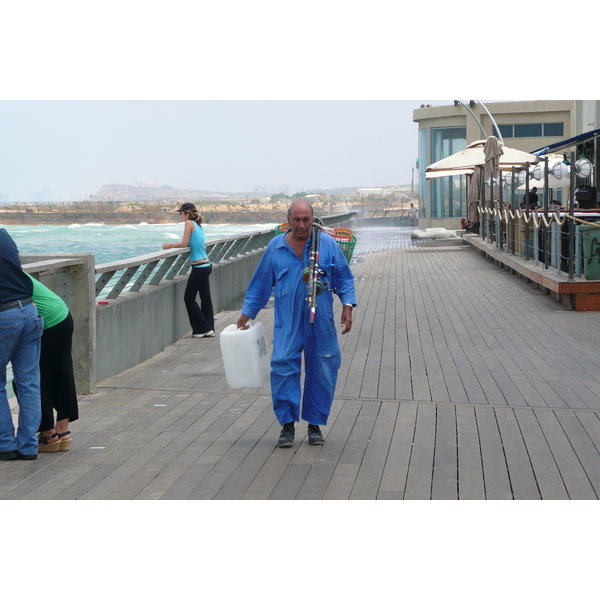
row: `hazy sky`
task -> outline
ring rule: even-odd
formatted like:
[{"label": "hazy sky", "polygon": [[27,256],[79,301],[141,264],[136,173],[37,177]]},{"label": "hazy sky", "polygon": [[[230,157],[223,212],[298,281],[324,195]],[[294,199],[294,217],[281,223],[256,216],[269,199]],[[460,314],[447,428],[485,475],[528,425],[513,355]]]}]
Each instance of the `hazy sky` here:
[{"label": "hazy sky", "polygon": [[[103,184],[147,181],[196,190],[252,193],[254,186],[286,184],[297,189],[409,184],[417,153],[417,125],[412,122],[412,111],[423,103],[446,104],[433,98],[447,95],[454,98],[551,97],[565,92],[552,76],[541,76],[525,87],[518,68],[507,78],[507,67],[524,65],[522,44],[486,45],[485,37],[459,39],[465,27],[464,15],[452,5],[440,5],[424,20],[420,4],[397,5],[377,0],[366,5],[328,0],[309,0],[289,7],[273,0],[217,3],[172,0],[167,4],[106,0],[101,7],[59,0],[52,3],[8,3],[2,13],[4,27],[0,47],[3,58],[0,92],[0,193],[12,201],[30,200],[32,194],[49,187],[51,197],[72,199],[96,193]],[[494,31],[502,31],[501,16],[494,5],[478,8],[479,23],[494,23]],[[539,16],[538,30],[550,31],[551,14]],[[551,64],[556,73],[556,60],[567,61],[568,53],[558,54]],[[520,93],[510,94],[507,81],[516,82]],[[585,97],[569,84],[568,97]],[[513,15],[506,5],[502,12],[507,20]]]},{"label": "hazy sky", "polygon": [[55,101],[38,100],[16,101],[0,100],[0,194],[8,196],[8,201],[26,201],[47,186],[53,198],[70,199],[96,193],[103,184],[155,181],[162,185],[196,190],[252,193],[255,186],[288,184],[292,192],[306,188],[365,187],[410,184],[417,153],[417,124],[412,121],[412,111],[426,101],[419,100],[301,100],[161,101],[157,100]]}]

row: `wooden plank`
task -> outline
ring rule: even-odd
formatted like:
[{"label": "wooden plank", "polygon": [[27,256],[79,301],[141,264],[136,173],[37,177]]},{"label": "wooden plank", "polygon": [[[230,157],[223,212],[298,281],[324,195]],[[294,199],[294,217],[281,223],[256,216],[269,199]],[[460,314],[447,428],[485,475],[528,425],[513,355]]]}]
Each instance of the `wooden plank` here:
[{"label": "wooden plank", "polygon": [[[262,470],[276,448],[276,443],[281,430],[281,427],[273,414],[270,427],[266,431],[256,442],[251,450],[240,464],[233,472],[214,497],[214,499],[223,500],[239,500],[244,499],[246,494],[259,474]],[[256,488],[252,493],[258,494]],[[266,493],[261,496],[266,499]]]},{"label": "wooden plank", "polygon": [[368,402],[363,404],[355,422],[354,426],[341,455],[322,499],[340,500],[349,499],[356,480],[357,475],[373,431],[380,406],[380,402]]},{"label": "wooden plank", "polygon": [[331,428],[326,436],[326,442],[316,457],[312,467],[295,498],[303,500],[314,500],[323,498],[343,452],[352,432],[357,419],[363,405],[362,401],[346,401],[341,403],[341,410],[333,422]]},{"label": "wooden plank", "polygon": [[438,405],[436,413],[436,427],[435,450],[433,469],[432,500],[453,500],[458,499],[458,468],[457,445],[457,433],[455,407],[450,405]]},{"label": "wooden plank", "polygon": [[556,417],[572,447],[574,452],[594,491],[597,499],[600,495],[600,454],[598,448],[588,434],[578,417],[578,413],[562,411],[556,411]]},{"label": "wooden plank", "polygon": [[456,409],[457,431],[458,477],[458,486],[459,500],[485,500],[485,489],[479,437],[474,407],[457,405]]},{"label": "wooden plank", "polygon": [[409,500],[426,500],[431,499],[432,476],[435,444],[436,405],[430,404],[419,404],[417,410],[415,432],[405,490],[404,499]]},{"label": "wooden plank", "polygon": [[495,411],[493,407],[478,406],[475,408],[481,449],[485,485],[486,499],[491,500],[502,500],[513,499],[504,450],[500,436]]},{"label": "wooden plank", "polygon": [[[128,480],[126,484],[119,488],[119,497],[123,497],[126,492],[128,498],[144,499],[142,498],[159,499],[186,471],[182,469],[183,464],[188,465],[191,457],[188,448],[193,445],[198,437],[198,431],[193,427],[187,427],[183,432],[176,433],[170,428],[165,432],[175,436],[157,456],[150,456]],[[242,428],[246,427],[252,431],[255,422],[269,403],[259,400],[248,404],[247,399],[243,399],[229,409],[228,413],[241,412],[239,416],[225,432],[208,449],[220,448],[219,444],[224,440],[231,440],[242,435]],[[235,444],[235,440],[230,443]]]},{"label": "wooden plank", "polygon": [[377,500],[379,488],[389,449],[398,411],[398,405],[394,403],[382,402],[378,415],[362,461],[360,465],[354,485],[349,498],[355,500]]},{"label": "wooden plank", "polygon": [[403,499],[415,431],[417,403],[400,403],[398,413],[383,472],[377,498],[382,500]]},{"label": "wooden plank", "polygon": [[515,416],[518,422],[541,496],[542,500],[561,500],[568,499],[568,494],[553,455],[535,414],[532,410],[515,410]]},{"label": "wooden plank", "polygon": [[518,422],[512,409],[497,408],[495,412],[506,460],[514,500],[537,500],[541,499],[540,493]]},{"label": "wooden plank", "polygon": [[569,440],[563,430],[553,411],[536,410],[535,413],[555,460],[557,466],[566,488],[570,499],[582,500],[587,499],[596,499],[596,495],[584,470]]},{"label": "wooden plank", "polygon": [[328,422],[328,426],[322,426],[321,429],[325,438],[325,444],[321,446],[312,446],[307,443],[307,423],[297,425],[296,440],[297,444],[290,465],[277,484],[269,499],[274,500],[286,500],[295,499],[302,489],[305,481],[325,448],[330,448],[334,442],[330,435],[331,428],[335,423],[343,403],[337,401],[333,406]]}]

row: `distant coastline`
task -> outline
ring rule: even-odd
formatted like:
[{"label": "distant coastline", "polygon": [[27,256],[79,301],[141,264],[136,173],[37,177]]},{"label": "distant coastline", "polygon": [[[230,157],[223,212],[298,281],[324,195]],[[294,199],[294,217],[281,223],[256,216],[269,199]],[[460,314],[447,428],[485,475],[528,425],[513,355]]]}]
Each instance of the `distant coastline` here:
[{"label": "distant coastline", "polygon": [[[165,224],[179,222],[178,214],[168,213],[160,213],[138,212],[131,213],[113,212],[18,212],[0,212],[0,224],[9,225],[59,225],[95,223],[116,224],[137,224],[143,222],[150,224]],[[273,211],[269,212],[252,213],[230,212],[202,212],[206,223],[223,224],[249,224],[281,222],[286,222],[286,211]]]}]

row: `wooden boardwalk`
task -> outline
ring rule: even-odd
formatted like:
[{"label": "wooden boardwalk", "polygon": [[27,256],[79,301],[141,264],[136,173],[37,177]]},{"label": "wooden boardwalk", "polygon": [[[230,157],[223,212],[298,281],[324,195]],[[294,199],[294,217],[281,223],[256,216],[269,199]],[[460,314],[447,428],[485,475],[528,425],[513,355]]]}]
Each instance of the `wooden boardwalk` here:
[{"label": "wooden boardwalk", "polygon": [[[74,442],[70,452],[42,454],[36,462],[0,462],[0,499],[585,499],[596,499],[600,493],[600,313],[570,311],[521,279],[496,266],[460,240],[411,240],[409,228],[359,230],[353,264],[358,300],[353,331],[341,339],[343,361],[325,445],[312,447],[306,443],[306,423],[297,424],[294,448],[276,449],[279,427],[272,412],[268,384],[261,389],[233,391],[226,386],[218,339],[182,339],[155,357],[122,374],[100,382],[96,395],[81,397],[81,419],[72,426]],[[237,310],[218,314],[217,333],[238,319]],[[265,309],[258,316],[271,336],[273,310]]]}]

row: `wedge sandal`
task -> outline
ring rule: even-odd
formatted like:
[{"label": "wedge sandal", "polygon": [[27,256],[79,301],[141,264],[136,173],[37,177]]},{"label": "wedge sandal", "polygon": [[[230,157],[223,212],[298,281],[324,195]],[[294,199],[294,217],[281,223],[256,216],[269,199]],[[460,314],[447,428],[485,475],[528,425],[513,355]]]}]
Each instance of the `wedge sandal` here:
[{"label": "wedge sandal", "polygon": [[60,439],[60,450],[62,451],[66,451],[70,450],[71,444],[71,438],[67,439],[61,439],[65,436],[69,435],[72,432],[68,431],[66,432],[57,434]]},{"label": "wedge sandal", "polygon": [[55,433],[50,435],[42,435],[41,432],[38,436],[38,453],[43,452],[51,452],[60,451],[62,443],[59,438],[59,434]]}]

